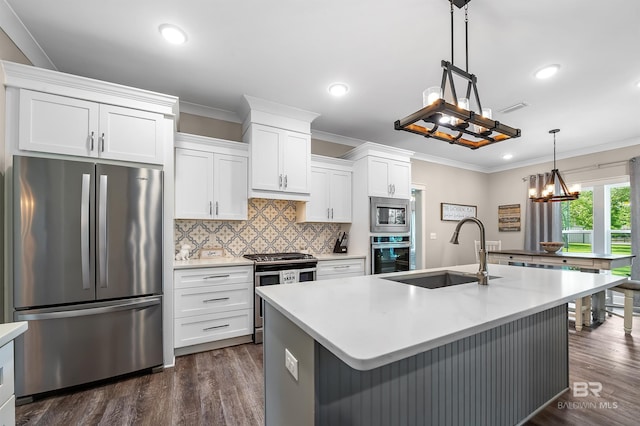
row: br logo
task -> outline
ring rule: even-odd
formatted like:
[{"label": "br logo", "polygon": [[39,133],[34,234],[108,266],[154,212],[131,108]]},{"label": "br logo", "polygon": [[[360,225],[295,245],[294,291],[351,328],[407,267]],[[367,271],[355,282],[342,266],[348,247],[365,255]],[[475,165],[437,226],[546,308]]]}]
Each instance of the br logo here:
[{"label": "br logo", "polygon": [[589,396],[589,393],[593,394],[595,397],[599,397],[602,390],[602,384],[599,382],[573,382],[573,397],[585,397]]}]

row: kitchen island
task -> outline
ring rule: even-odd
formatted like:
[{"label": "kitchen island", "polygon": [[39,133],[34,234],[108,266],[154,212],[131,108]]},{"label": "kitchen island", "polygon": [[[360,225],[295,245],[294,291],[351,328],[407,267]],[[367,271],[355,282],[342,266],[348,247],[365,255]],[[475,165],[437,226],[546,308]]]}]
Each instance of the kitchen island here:
[{"label": "kitchen island", "polygon": [[[322,425],[391,424],[515,424],[523,421],[568,388],[568,337],[567,302],[616,285],[625,279],[609,275],[497,265],[491,265],[489,286],[472,283],[431,290],[391,281],[382,276],[367,276],[260,288],[256,291],[265,301],[265,335],[264,358],[265,384],[265,419],[267,425],[312,424]],[[442,269],[475,273],[477,264]],[[285,349],[292,355],[285,368]]]}]

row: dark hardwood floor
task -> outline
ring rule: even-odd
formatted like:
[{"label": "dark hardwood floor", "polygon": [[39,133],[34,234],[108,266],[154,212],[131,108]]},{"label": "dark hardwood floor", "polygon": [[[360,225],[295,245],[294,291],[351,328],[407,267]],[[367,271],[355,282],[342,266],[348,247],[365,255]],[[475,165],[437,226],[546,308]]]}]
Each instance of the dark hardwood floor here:
[{"label": "dark hardwood floor", "polygon": [[[127,378],[74,392],[50,396],[16,408],[16,425],[262,425],[264,421],[262,369],[262,345],[247,344],[229,348],[180,357],[176,358],[176,366],[158,373]],[[585,328],[580,334],[570,330],[570,386],[577,382],[591,382],[591,390],[598,390],[597,382],[603,384],[599,399],[591,393],[586,397],[574,396],[570,389],[530,421],[527,425],[640,425],[640,318],[634,318],[634,336],[624,336],[621,318],[611,317],[605,324],[593,329]]]}]

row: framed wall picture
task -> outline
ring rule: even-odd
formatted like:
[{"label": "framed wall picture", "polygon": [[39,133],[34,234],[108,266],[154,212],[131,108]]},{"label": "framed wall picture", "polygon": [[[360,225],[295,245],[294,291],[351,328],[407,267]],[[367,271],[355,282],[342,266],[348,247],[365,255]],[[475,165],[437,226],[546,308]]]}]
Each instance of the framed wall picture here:
[{"label": "framed wall picture", "polygon": [[498,208],[498,228],[499,232],[517,232],[521,230],[521,213],[520,204],[510,204],[508,205],[500,205]]},{"label": "framed wall picture", "polygon": [[441,203],[441,221],[458,221],[464,218],[469,217],[477,217],[477,206],[446,203]]}]

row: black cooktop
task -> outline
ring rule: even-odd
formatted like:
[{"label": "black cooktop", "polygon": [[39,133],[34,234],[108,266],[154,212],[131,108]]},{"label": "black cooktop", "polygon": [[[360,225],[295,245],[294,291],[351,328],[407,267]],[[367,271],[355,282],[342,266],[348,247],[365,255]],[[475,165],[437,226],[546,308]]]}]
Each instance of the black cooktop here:
[{"label": "black cooktop", "polygon": [[261,263],[266,262],[278,262],[289,261],[312,260],[316,260],[315,256],[305,253],[292,252],[288,253],[274,253],[252,254],[247,254],[242,257]]}]

